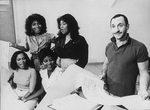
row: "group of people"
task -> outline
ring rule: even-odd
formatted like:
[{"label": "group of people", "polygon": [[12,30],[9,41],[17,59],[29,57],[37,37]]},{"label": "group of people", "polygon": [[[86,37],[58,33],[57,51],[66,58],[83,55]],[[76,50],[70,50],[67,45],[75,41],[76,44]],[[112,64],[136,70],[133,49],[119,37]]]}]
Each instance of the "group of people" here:
[{"label": "group of people", "polygon": [[[33,110],[37,105],[37,103],[41,100],[43,95],[47,92],[50,87],[52,87],[59,78],[71,64],[75,64],[82,68],[84,68],[88,62],[88,44],[83,36],[79,35],[79,28],[78,23],[74,17],[70,14],[63,15],[57,19],[58,26],[59,32],[57,37],[53,34],[47,32],[46,21],[44,17],[39,14],[31,14],[26,20],[25,24],[26,42],[26,46],[21,46],[13,42],[10,46],[18,49],[21,51],[16,51],[12,56],[10,66],[13,71],[13,80],[17,87],[13,89],[18,96],[18,100],[23,101],[27,106],[29,110]],[[135,94],[137,76],[140,75],[140,81],[139,90],[138,94],[145,100],[149,98],[148,88],[150,83],[150,77],[148,71],[148,52],[146,46],[142,43],[130,37],[128,31],[129,27],[129,23],[127,17],[122,14],[116,14],[110,21],[110,26],[113,36],[110,43],[107,46],[105,51],[106,59],[103,65],[103,73],[100,77],[106,83],[104,88],[108,94],[120,97]],[[30,59],[25,52],[29,51],[29,49],[32,56]],[[51,47],[51,43],[54,43],[54,48]]]},{"label": "group of people", "polygon": [[[75,18],[70,14],[66,14],[62,16],[57,19],[58,27],[59,30],[57,39],[53,34],[47,33],[46,21],[44,17],[39,14],[31,14],[26,20],[25,28],[27,37],[26,36],[26,41],[25,46],[21,46],[15,43],[10,44],[10,47],[13,47],[19,49],[20,51],[15,52],[12,57],[10,66],[13,71],[14,78],[13,79],[17,86],[18,87],[14,90],[18,95],[19,99],[27,103],[31,102],[31,100],[34,100],[34,104],[33,101],[29,104],[28,105],[29,110],[33,110],[35,108],[36,104],[39,100],[39,96],[44,95],[44,92],[47,92],[49,87],[51,87],[68,66],[72,64],[76,64],[81,67],[84,68],[86,65],[88,61],[88,45],[84,37],[80,35],[79,34],[79,27],[77,22]],[[31,58],[29,61],[29,58],[25,52],[29,51],[29,49],[31,54]],[[54,43],[55,45],[52,49],[51,47],[51,43]],[[15,91],[19,89],[19,93]],[[24,94],[20,95],[20,92]],[[32,91],[29,89],[32,88]],[[30,63],[26,63],[29,62],[30,60]],[[12,67],[15,66],[15,68]]]}]

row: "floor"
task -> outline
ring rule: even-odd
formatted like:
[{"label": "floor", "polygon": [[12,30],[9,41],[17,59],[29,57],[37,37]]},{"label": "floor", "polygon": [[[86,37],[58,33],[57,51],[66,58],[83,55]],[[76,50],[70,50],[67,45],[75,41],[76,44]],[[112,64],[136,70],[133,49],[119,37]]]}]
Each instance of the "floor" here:
[{"label": "floor", "polygon": [[101,62],[97,63],[99,62],[95,63],[88,63],[85,68],[87,70],[95,74],[95,75],[99,75],[98,76],[102,74],[102,64],[104,63]]}]

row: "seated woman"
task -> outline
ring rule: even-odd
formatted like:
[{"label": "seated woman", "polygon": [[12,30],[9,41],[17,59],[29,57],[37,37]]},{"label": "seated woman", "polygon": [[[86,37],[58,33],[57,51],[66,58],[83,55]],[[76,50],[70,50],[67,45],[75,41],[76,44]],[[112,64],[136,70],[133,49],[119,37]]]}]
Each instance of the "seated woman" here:
[{"label": "seated woman", "polygon": [[39,96],[45,92],[48,93],[46,92],[50,89],[49,88],[53,86],[58,79],[60,75],[61,77],[62,71],[61,73],[62,69],[58,67],[57,67],[56,63],[57,55],[51,50],[47,48],[45,48],[41,50],[39,54],[39,59],[41,64],[41,68],[40,73],[42,80],[42,84],[40,89],[35,93],[31,95],[26,99],[29,100],[30,100],[35,98]]},{"label": "seated woman", "polygon": [[39,98],[34,98],[31,100],[26,101],[26,100],[29,96],[35,92],[35,88],[36,82],[37,77],[35,69],[31,68],[31,63],[29,59],[29,58],[25,52],[21,51],[17,51],[12,55],[11,59],[10,68],[11,68],[13,72],[12,76],[13,74],[13,81],[16,85],[16,88],[13,89],[18,97],[18,100],[23,101],[25,105],[26,105],[29,110],[34,110],[35,107],[37,103],[38,99]]}]

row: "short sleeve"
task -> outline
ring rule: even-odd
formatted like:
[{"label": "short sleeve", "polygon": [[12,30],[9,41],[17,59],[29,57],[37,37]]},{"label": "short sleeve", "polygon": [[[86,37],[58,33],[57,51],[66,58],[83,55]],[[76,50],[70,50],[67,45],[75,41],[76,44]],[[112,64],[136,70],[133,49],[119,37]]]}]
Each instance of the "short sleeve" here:
[{"label": "short sleeve", "polygon": [[148,60],[148,52],[146,46],[143,44],[139,49],[137,52],[137,62],[140,62],[138,63],[143,62],[147,60]]},{"label": "short sleeve", "polygon": [[112,44],[110,41],[109,45],[108,43],[105,49],[105,56],[107,57],[108,56],[107,53],[108,50]]}]

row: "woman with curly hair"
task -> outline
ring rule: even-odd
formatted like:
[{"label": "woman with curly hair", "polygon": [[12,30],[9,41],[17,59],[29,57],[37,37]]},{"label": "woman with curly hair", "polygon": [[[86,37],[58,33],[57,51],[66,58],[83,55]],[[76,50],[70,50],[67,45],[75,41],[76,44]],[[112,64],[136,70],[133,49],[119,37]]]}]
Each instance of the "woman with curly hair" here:
[{"label": "woman with curly hair", "polygon": [[42,15],[38,14],[33,14],[28,17],[27,18],[25,22],[25,30],[26,36],[27,34],[25,46],[21,46],[15,43],[13,43],[9,46],[12,47],[13,47],[26,52],[30,50],[31,55],[32,53],[31,59],[34,63],[35,69],[39,71],[39,67],[40,63],[39,64],[38,54],[41,49],[45,48],[49,48],[51,47],[51,43],[54,36],[54,34],[47,33],[46,21],[44,17]]},{"label": "woman with curly hair", "polygon": [[65,70],[69,65],[74,64],[75,64],[83,68],[85,67],[88,61],[88,45],[84,37],[80,35],[79,34],[79,27],[77,22],[75,18],[70,14],[65,14],[57,19],[58,27],[59,31],[58,34],[58,38],[56,38],[55,43],[54,51],[58,54],[59,58],[57,60],[57,64],[59,64],[61,68]]}]

